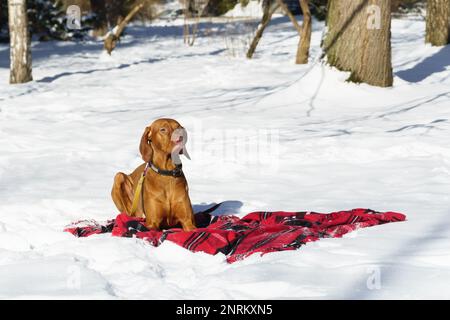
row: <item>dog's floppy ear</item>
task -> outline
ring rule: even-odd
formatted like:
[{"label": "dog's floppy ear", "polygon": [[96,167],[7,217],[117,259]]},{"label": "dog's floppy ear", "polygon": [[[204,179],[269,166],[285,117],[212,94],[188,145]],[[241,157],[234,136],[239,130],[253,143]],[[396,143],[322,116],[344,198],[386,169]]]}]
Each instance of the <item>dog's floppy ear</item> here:
[{"label": "dog's floppy ear", "polygon": [[140,145],[139,149],[141,154],[142,158],[145,162],[149,162],[151,159],[153,154],[153,150],[150,144],[152,140],[148,140],[151,134],[151,126],[147,127],[146,128],[141,138]]}]

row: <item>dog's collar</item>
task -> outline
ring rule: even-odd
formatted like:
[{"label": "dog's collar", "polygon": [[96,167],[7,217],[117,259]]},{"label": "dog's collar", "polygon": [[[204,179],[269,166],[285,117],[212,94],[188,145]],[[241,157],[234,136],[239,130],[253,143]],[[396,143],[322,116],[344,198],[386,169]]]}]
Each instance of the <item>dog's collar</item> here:
[{"label": "dog's collar", "polygon": [[164,170],[157,167],[150,161],[149,161],[147,165],[147,167],[151,168],[152,170],[158,174],[165,176],[180,177],[181,177],[183,173],[181,164],[177,165],[176,165],[175,169],[171,170]]}]

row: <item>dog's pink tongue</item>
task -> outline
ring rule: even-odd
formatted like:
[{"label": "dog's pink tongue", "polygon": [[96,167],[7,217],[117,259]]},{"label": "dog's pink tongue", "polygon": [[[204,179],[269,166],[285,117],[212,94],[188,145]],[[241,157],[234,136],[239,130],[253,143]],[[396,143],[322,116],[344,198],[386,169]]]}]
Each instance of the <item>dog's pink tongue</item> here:
[{"label": "dog's pink tongue", "polygon": [[172,152],[172,154],[182,155],[186,156],[190,161],[191,159],[183,143],[178,143],[180,144],[176,144]]},{"label": "dog's pink tongue", "polygon": [[179,143],[177,143],[176,145],[175,143],[174,149],[173,147],[172,153],[176,153],[181,154],[183,153],[183,145]]}]

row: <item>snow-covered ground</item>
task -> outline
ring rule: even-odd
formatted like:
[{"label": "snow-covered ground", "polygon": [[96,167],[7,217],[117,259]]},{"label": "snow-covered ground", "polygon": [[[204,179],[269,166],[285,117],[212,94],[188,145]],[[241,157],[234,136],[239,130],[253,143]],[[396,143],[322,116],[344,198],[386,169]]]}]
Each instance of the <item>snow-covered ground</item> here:
[{"label": "snow-covered ground", "polygon": [[262,4],[261,1],[251,0],[244,6],[239,2],[232,9],[227,12],[224,16],[229,17],[257,17],[261,18],[263,14]]},{"label": "snow-covered ground", "polygon": [[[287,19],[276,17],[267,30],[252,61],[243,58],[249,25],[242,22],[231,27],[218,23],[201,24],[202,35],[191,48],[183,44],[181,22],[157,22],[150,26],[133,26],[110,57],[101,52],[102,43],[91,41],[80,43],[49,42],[33,44],[34,83],[8,86],[8,47],[0,45],[0,298],[134,298],[138,299],[199,298],[450,298],[450,47],[432,48],[424,44],[424,21],[414,17],[393,21],[393,60],[396,86],[389,89],[347,83],[345,74],[318,63],[301,66],[293,64],[298,37]],[[113,238],[108,234],[79,239],[61,231],[65,225],[75,220],[90,218],[104,220],[115,217],[117,212],[110,198],[111,180],[117,171],[129,172],[139,164],[138,143],[145,126],[158,117],[173,117],[188,129],[191,161],[183,160],[196,210],[214,202],[228,201],[220,213],[244,214],[256,210],[311,210],[323,212],[360,207],[404,212],[409,220],[360,230],[341,239],[326,239],[307,245],[296,251],[257,255],[230,265],[222,255],[195,254],[166,241],[157,249],[137,239]],[[311,53],[313,62],[318,55],[323,24],[315,21]]]}]

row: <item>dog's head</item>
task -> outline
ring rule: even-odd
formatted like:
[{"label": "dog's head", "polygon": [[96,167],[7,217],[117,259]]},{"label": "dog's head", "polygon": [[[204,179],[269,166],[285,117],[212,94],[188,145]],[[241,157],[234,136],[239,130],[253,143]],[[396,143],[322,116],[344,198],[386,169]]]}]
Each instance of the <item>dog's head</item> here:
[{"label": "dog's head", "polygon": [[183,154],[189,158],[185,145],[187,139],[187,135],[186,131],[177,121],[172,119],[163,118],[154,121],[151,125],[146,128],[141,138],[140,147],[140,152],[144,161],[149,162],[152,158],[154,153],[161,153],[167,156],[171,156],[173,162],[177,164],[180,162],[179,158],[179,154]]}]

